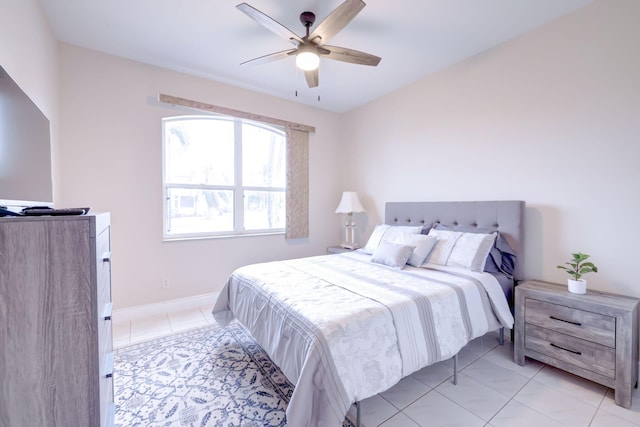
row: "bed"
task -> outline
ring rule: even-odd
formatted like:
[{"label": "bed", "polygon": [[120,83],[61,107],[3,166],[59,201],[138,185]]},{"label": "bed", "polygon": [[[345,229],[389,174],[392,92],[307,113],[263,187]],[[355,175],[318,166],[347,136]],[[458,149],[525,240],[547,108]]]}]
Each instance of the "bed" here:
[{"label": "bed", "polygon": [[[522,266],[524,201],[482,201],[478,202],[426,202],[386,203],[385,224],[377,226],[364,249],[344,254],[312,257],[250,265],[237,269],[229,278],[213,308],[214,318],[223,325],[237,318],[250,332],[292,383],[296,385],[287,409],[287,424],[298,426],[340,426],[351,405],[390,388],[404,377],[428,365],[451,358],[470,341],[489,332],[513,328],[513,318],[510,303],[515,281],[520,279]],[[481,269],[477,264],[478,252],[469,257],[463,240],[480,241],[484,248],[489,235],[493,236]],[[442,262],[462,257],[473,258],[475,268]],[[415,257],[427,241],[433,245],[424,261],[413,262]],[[409,239],[416,244],[403,244],[402,239]]]}]

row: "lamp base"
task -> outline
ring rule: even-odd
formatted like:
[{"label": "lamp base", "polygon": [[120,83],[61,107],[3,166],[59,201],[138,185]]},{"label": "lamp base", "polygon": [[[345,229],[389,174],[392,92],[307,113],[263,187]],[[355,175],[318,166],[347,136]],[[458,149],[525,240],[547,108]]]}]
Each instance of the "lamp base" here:
[{"label": "lamp base", "polygon": [[346,243],[346,242],[339,245],[343,248],[351,250],[355,250],[359,248],[360,248],[360,246],[354,243]]}]

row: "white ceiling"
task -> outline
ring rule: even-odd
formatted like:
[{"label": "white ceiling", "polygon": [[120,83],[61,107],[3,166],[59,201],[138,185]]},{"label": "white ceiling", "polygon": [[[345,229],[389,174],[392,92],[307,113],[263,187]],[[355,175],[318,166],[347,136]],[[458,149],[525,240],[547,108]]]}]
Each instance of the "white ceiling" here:
[{"label": "white ceiling", "polygon": [[[239,67],[240,63],[253,58],[293,47],[290,42],[269,31],[235,8],[241,0],[40,0],[57,38],[63,42],[178,71],[258,91],[336,112],[347,111],[453,64],[499,44],[588,4],[591,0],[371,0],[356,18],[331,40],[330,44],[363,51],[382,57],[380,65],[373,67],[321,59],[318,88],[307,89],[303,73],[296,69],[294,57],[252,67]],[[305,33],[298,16],[307,9],[317,14],[316,25],[344,0],[245,0],[250,4],[301,36]]]}]

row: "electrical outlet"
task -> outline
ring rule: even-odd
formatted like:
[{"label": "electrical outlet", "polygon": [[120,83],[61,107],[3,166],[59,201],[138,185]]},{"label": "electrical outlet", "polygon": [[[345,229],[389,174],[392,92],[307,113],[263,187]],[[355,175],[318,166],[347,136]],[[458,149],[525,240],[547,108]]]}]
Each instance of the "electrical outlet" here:
[{"label": "electrical outlet", "polygon": [[162,282],[162,288],[165,289],[169,288],[169,280],[167,279],[163,279]]}]

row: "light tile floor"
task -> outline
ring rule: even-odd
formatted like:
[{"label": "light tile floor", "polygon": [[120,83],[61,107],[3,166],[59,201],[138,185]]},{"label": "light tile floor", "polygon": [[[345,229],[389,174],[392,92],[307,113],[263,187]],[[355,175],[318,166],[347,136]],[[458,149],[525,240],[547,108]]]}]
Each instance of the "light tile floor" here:
[{"label": "light tile floor", "polygon": [[192,309],[165,313],[150,317],[131,321],[119,322],[116,315],[114,320],[113,331],[114,348],[118,348],[132,344],[146,341],[195,328],[206,326],[215,322],[211,313],[211,307],[201,307]]},{"label": "light tile floor", "polygon": [[[362,421],[366,427],[467,426],[507,427],[576,426],[609,427],[640,426],[640,390],[634,390],[633,403],[630,410],[615,405],[613,390],[530,359],[526,360],[525,367],[513,363],[513,345],[507,341],[504,346],[497,345],[496,335],[488,335],[472,342],[460,352],[458,360],[458,385],[452,385],[452,361],[445,361],[425,368],[402,380],[390,390],[365,400],[361,403]],[[116,348],[215,323],[209,306],[175,312],[140,320],[114,324],[114,344]]]}]

